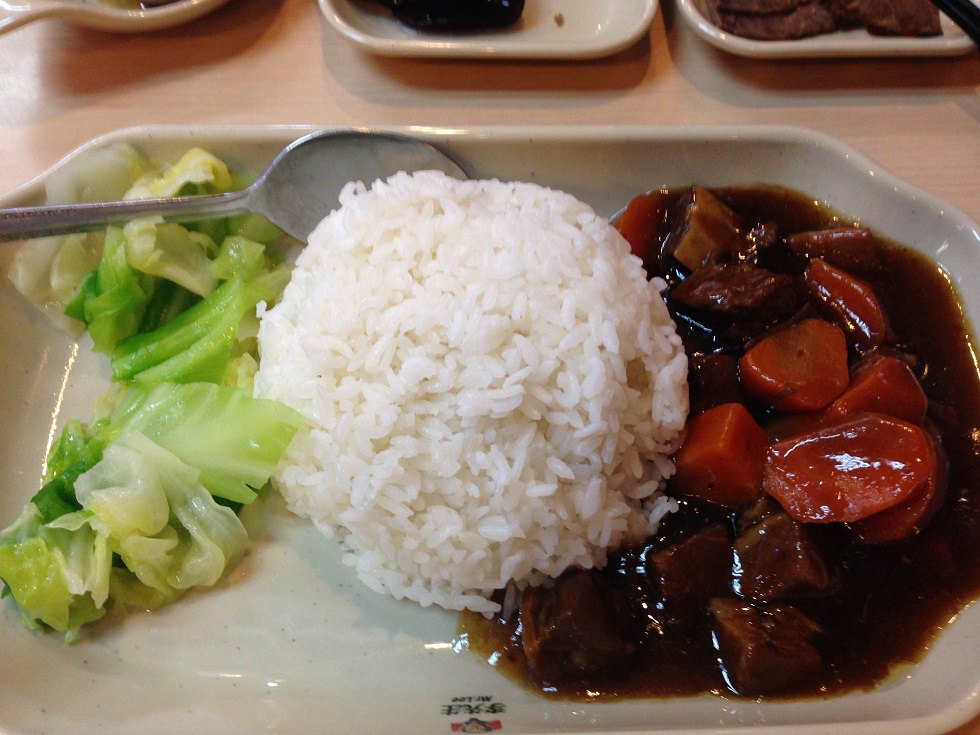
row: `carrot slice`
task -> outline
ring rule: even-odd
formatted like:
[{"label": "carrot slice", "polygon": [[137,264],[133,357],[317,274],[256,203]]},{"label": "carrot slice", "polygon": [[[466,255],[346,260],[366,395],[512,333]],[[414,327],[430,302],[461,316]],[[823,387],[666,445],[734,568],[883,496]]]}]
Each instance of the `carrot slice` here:
[{"label": "carrot slice", "polygon": [[918,380],[907,363],[896,357],[873,352],[859,361],[852,371],[850,385],[828,408],[826,418],[830,420],[839,420],[857,413],[870,411],[887,414],[920,425],[924,420],[928,405],[928,400]]},{"label": "carrot slice", "polygon": [[758,499],[762,494],[763,465],[769,443],[768,435],[758,425],[747,409],[740,403],[724,403],[697,415],[690,421],[687,437],[675,456],[676,474],[673,482],[675,488],[681,492],[722,506],[735,507]]},{"label": "carrot slice", "polygon": [[739,365],[742,384],[749,394],[781,411],[800,412],[824,408],[842,393],[848,385],[849,379],[846,337],[836,325],[817,319],[806,319],[771,334],[753,345],[742,357]]},{"label": "carrot slice", "polygon": [[820,300],[843,326],[858,346],[864,349],[879,346],[883,343],[887,329],[886,315],[872,288],[866,283],[818,258],[812,260],[806,274],[806,282],[810,292]]},{"label": "carrot slice", "polygon": [[921,490],[935,470],[937,459],[933,443],[921,427],[883,414],[867,413],[839,424],[822,428],[770,445],[764,466],[763,487],[795,519],[802,522],[854,522],[896,506]]},{"label": "carrot slice", "polygon": [[646,264],[657,264],[660,254],[659,225],[666,220],[668,208],[668,200],[666,195],[659,191],[652,191],[635,196],[615,221],[614,226],[629,243],[633,254],[640,258]]},{"label": "carrot slice", "polygon": [[850,226],[794,233],[786,236],[786,243],[790,250],[809,259],[821,258],[839,267],[869,269],[877,263],[877,244],[871,230],[857,226]]},{"label": "carrot slice", "polygon": [[920,532],[940,508],[945,498],[946,489],[947,469],[944,453],[940,451],[938,443],[933,438],[933,446],[937,452],[937,461],[934,470],[920,490],[915,492],[904,502],[849,525],[849,529],[858,540],[868,544],[880,544],[896,542],[913,536]]}]

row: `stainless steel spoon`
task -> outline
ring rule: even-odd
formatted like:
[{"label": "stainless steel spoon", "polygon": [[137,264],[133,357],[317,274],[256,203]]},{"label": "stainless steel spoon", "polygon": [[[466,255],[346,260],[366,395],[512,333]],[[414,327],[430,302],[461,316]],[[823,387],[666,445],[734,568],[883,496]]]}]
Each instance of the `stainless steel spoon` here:
[{"label": "stainless steel spoon", "polygon": [[250,211],[263,215],[291,236],[304,241],[320,220],[336,207],[340,190],[348,181],[359,180],[369,184],[378,178],[386,178],[400,171],[438,170],[458,178],[467,178],[464,170],[448,156],[433,146],[418,139],[391,133],[361,130],[334,130],[314,133],[294,141],[279,153],[254,183],[245,189],[225,194],[81,204],[0,209],[0,241],[90,231],[138,217],[160,215],[167,221],[176,222],[232,215]]}]

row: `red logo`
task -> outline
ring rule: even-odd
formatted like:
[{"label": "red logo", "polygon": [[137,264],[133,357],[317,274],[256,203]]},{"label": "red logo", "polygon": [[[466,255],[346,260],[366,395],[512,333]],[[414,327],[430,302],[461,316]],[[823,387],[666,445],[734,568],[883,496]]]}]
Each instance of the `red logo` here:
[{"label": "red logo", "polygon": [[484,721],[472,716],[469,720],[459,723],[451,723],[452,732],[473,733],[482,733],[502,729],[502,724],[500,720]]}]

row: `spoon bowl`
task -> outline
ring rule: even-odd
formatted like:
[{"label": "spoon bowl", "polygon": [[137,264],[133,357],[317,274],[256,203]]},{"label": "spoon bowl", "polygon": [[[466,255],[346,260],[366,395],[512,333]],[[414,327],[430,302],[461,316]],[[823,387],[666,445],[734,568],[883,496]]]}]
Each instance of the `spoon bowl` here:
[{"label": "spoon bowl", "polygon": [[32,22],[45,19],[58,19],[82,27],[111,32],[144,32],[164,29],[194,20],[218,8],[230,0],[170,0],[129,8],[97,2],[87,2],[83,0],[0,0],[0,34],[10,31]]},{"label": "spoon bowl", "polygon": [[359,180],[368,183],[401,171],[438,170],[458,178],[466,178],[466,173],[455,161],[432,145],[411,137],[391,133],[361,130],[328,130],[314,133],[294,141],[278,154],[253,184],[241,190],[217,195],[189,196],[52,206],[25,207],[0,210],[0,241],[65,234],[98,229],[139,217],[160,216],[166,221],[177,222],[233,215],[249,211],[263,215],[289,235],[304,241],[316,224],[336,206],[341,189],[348,181]]}]

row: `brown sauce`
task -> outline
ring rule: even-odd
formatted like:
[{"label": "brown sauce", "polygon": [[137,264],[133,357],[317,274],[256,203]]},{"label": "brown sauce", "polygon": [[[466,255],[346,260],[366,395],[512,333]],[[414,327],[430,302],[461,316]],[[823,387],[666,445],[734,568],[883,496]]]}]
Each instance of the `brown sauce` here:
[{"label": "brown sauce", "polygon": [[[980,433],[980,385],[968,331],[957,298],[944,274],[929,260],[908,248],[876,238],[881,256],[874,267],[860,274],[875,290],[888,313],[895,344],[918,359],[917,373],[929,399],[929,419],[938,427],[949,463],[948,485],[945,503],[921,534],[896,544],[871,546],[857,543],[835,523],[819,526],[839,574],[834,594],[798,602],[800,608],[820,624],[824,632],[822,674],[800,689],[783,693],[779,697],[808,697],[871,688],[902,666],[918,660],[940,628],[980,594]],[[470,650],[492,662],[504,676],[540,693],[566,699],[608,700],[624,697],[665,697],[713,693],[735,697],[721,669],[706,620],[697,616],[680,624],[664,625],[664,613],[652,600],[639,655],[626,667],[543,690],[529,676],[520,638],[519,618],[485,620],[481,615],[464,613],[459,624]],[[714,190],[716,195],[751,222],[775,222],[781,234],[840,225],[841,218],[800,195],[778,188]],[[640,548],[622,550],[611,557],[603,574],[616,584],[634,589],[636,595],[650,595],[644,568],[647,555],[713,520],[732,521],[728,512],[684,500],[682,510],[666,519],[657,535]],[[689,354],[711,346],[679,323]],[[773,269],[797,267],[790,263],[766,265]],[[680,191],[666,193],[676,200]]]}]

